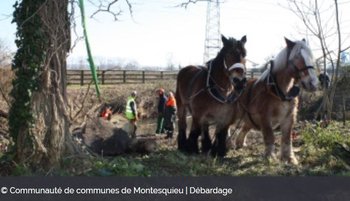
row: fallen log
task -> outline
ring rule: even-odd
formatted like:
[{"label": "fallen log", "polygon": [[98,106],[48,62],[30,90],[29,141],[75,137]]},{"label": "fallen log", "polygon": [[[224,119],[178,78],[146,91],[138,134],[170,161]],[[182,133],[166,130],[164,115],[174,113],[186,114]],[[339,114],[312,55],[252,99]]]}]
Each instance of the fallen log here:
[{"label": "fallen log", "polygon": [[81,139],[82,142],[93,152],[103,156],[113,156],[120,155],[126,153],[139,153],[144,154],[149,153],[155,151],[157,146],[155,137],[147,138],[143,137],[141,138],[131,139],[127,132],[121,128],[118,128],[109,121],[105,120],[102,118],[97,117],[91,119],[87,121],[83,128],[78,128],[73,131],[73,135]]}]

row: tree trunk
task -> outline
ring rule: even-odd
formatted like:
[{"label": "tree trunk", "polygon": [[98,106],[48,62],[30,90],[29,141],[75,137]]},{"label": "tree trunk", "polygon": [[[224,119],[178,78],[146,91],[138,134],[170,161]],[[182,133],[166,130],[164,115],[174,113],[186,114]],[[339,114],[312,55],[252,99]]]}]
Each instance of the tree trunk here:
[{"label": "tree trunk", "polygon": [[[19,163],[24,163],[34,168],[46,170],[56,167],[59,163],[64,155],[76,152],[69,130],[69,119],[66,110],[67,103],[66,92],[66,60],[67,54],[70,48],[70,26],[68,12],[68,0],[45,0],[39,8],[33,15],[38,15],[41,22],[41,28],[44,34],[47,38],[47,42],[44,48],[45,56],[41,65],[38,77],[39,89],[33,91],[30,97],[30,106],[33,119],[30,126],[21,126],[18,132],[16,150],[16,158]],[[23,0],[21,4],[25,1],[29,4],[28,0]]]}]

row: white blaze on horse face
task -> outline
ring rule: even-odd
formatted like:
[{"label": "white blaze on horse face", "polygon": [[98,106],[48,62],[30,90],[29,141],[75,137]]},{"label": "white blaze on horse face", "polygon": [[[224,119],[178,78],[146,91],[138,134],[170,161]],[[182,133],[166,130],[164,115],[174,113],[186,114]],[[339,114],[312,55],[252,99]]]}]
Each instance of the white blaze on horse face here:
[{"label": "white blaze on horse face", "polygon": [[[315,70],[316,69],[310,68],[307,69],[308,73],[308,76],[305,76],[301,78],[301,81],[306,89],[310,91],[314,91],[317,89],[318,83],[318,79]],[[313,57],[310,51],[303,49],[301,49],[301,54],[304,60],[305,64],[306,67],[310,66],[314,66],[314,62]]]},{"label": "white blaze on horse face", "polygon": [[313,56],[312,56],[311,52],[304,49],[301,49],[301,54],[304,60],[306,66],[314,66]]},{"label": "white blaze on horse face", "polygon": [[245,68],[244,64],[240,63],[236,63],[234,64],[228,68],[229,74],[230,72],[230,76],[231,80],[233,78],[239,78],[237,79],[242,80],[244,78],[245,74]]}]

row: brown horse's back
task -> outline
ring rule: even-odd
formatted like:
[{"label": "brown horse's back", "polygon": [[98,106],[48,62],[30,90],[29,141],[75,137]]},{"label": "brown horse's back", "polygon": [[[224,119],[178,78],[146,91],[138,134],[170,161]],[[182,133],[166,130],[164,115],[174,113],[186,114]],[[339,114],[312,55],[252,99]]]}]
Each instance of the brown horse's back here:
[{"label": "brown horse's back", "polygon": [[176,97],[176,98],[178,105],[181,104],[188,104],[188,102],[192,94],[193,90],[196,90],[194,83],[198,79],[202,79],[202,81],[199,81],[204,85],[201,87],[205,88],[205,83],[203,79],[204,76],[199,75],[202,74],[206,74],[206,68],[202,66],[187,66],[179,71],[177,78]]}]

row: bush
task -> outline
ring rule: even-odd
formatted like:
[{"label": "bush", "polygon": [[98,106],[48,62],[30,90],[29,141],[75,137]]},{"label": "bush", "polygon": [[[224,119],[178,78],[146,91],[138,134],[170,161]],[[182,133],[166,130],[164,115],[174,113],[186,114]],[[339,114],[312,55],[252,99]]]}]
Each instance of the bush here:
[{"label": "bush", "polygon": [[323,128],[318,125],[313,124],[309,124],[303,129],[301,137],[303,144],[301,149],[300,154],[301,161],[306,171],[305,172],[306,175],[315,175],[344,174],[345,172],[349,172],[350,168],[349,166],[350,156],[350,151],[346,149],[350,146],[350,135],[349,131],[338,122],[332,122],[325,128]]}]

